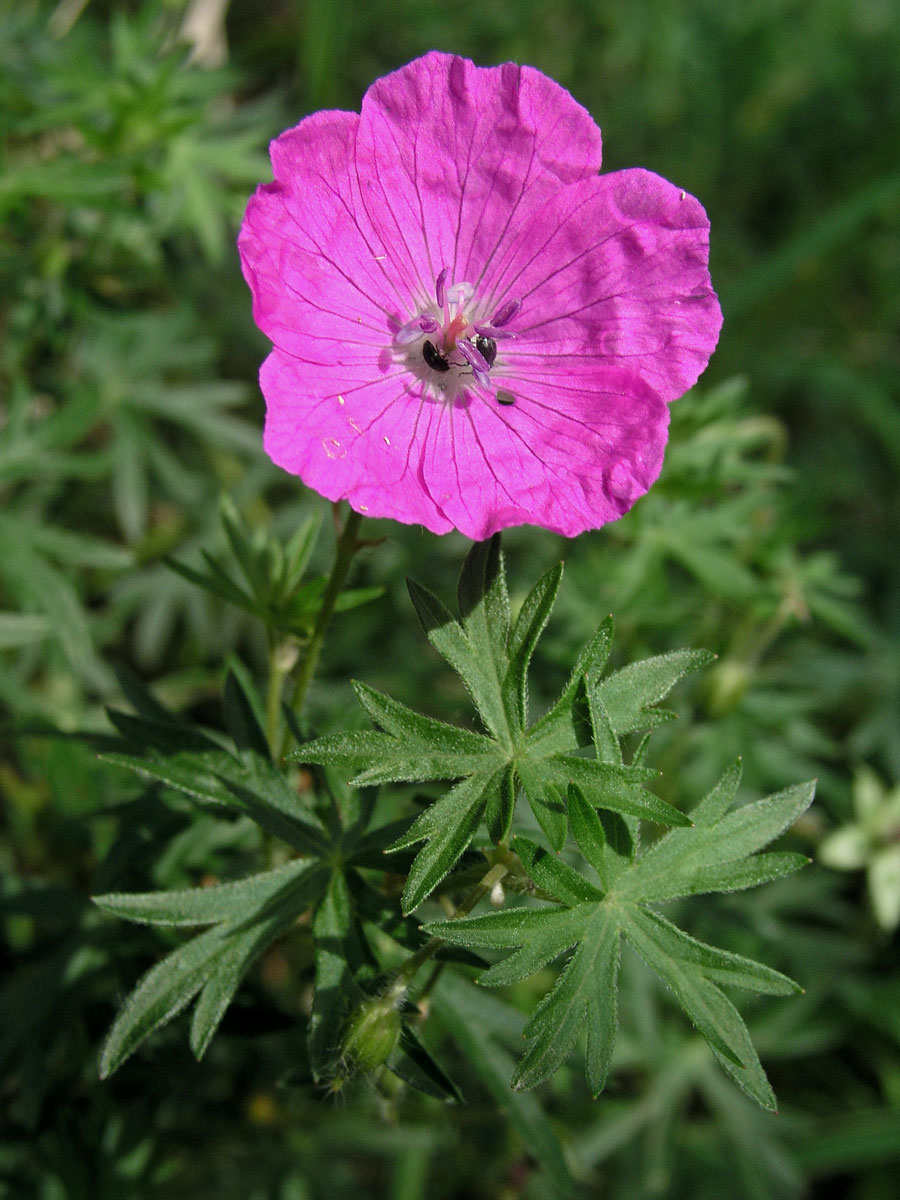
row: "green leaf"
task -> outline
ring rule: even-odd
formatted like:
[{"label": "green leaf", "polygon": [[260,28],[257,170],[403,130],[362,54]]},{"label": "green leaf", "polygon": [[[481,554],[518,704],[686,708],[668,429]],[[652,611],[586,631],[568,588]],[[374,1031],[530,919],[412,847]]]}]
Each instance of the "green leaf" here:
[{"label": "green leaf", "polygon": [[528,730],[529,742],[533,753],[548,753],[559,752],[587,744],[590,739],[588,714],[578,710],[579,693],[584,691],[585,679],[592,678],[601,671],[609,655],[613,633],[613,619],[608,616],[579,655],[561,695],[544,716]]},{"label": "green leaf", "polygon": [[[640,818],[671,825],[689,825],[689,818],[642,787],[655,773],[640,765],[626,765],[598,678],[609,652],[613,624],[608,618],[582,651],[560,698],[534,726],[527,729],[527,670],[538,638],[547,623],[562,575],[561,564],[548,571],[528,594],[513,628],[498,536],[472,547],[463,566],[458,590],[459,620],[430,592],[409,580],[410,595],[428,639],[464,680],[487,731],[486,735],[455,727],[417,713],[362,683],[354,684],[356,695],[378,730],[330,734],[300,746],[291,757],[303,763],[349,768],[355,786],[372,786],[392,782],[452,781],[452,787],[395,842],[395,851],[424,840],[404,891],[405,912],[426,898],[466,849],[483,820],[494,844],[504,843],[515,821],[516,794],[521,785],[535,817],[554,849],[562,850],[567,832],[566,792],[571,783],[581,786],[593,806],[621,818],[610,825],[614,845],[609,849],[610,871],[616,858],[634,852]],[[619,671],[609,695],[622,717],[626,698],[635,711],[624,723],[631,728],[639,711],[648,725],[660,715],[645,706],[666,694],[681,676],[707,659],[705,655],[684,652],[641,664],[630,675]],[[575,754],[594,739],[596,758]]]},{"label": "green leaf", "polygon": [[259,705],[258,699],[255,705],[244,691],[248,681],[240,682],[234,671],[229,671],[226,677],[223,696],[223,714],[226,727],[238,751],[250,751],[264,761],[271,756],[266,736],[256,716]]},{"label": "green leaf", "polygon": [[205,573],[168,556],[164,558],[165,565],[190,582],[216,595],[245,610],[253,612],[257,609],[253,598],[236,583],[211,556],[202,552],[210,571]]},{"label": "green leaf", "polygon": [[262,952],[296,922],[298,913],[294,908],[282,909],[269,915],[267,919],[258,920],[242,932],[233,934],[216,958],[199,994],[193,1013],[190,1034],[190,1046],[197,1060],[202,1058],[234,997],[245,975]]},{"label": "green leaf", "polygon": [[[172,952],[150,969],[127,999],[109,1033],[101,1054],[101,1077],[109,1076],[150,1034],[173,1017],[199,995],[192,1026],[191,1046],[199,1058],[205,1051],[243,977],[258,955],[305,912],[324,888],[328,876],[319,863],[296,862],[252,879],[213,888],[171,894],[97,897],[97,903],[109,911],[136,920],[170,924],[190,923],[190,915],[197,914],[200,923],[216,919],[218,923]],[[217,893],[212,901],[207,900],[206,892]]]},{"label": "green leaf", "polygon": [[404,914],[413,911],[451,870],[471,840],[485,810],[490,794],[503,786],[506,767],[502,766],[493,772],[485,771],[471,775],[461,781],[421,815],[404,837],[398,840],[392,849],[401,849],[419,840],[427,839],[427,844],[415,859],[403,890],[402,905]]},{"label": "green leaf", "polygon": [[574,955],[567,964],[553,988],[541,1001],[525,1027],[525,1034],[531,1041],[512,1078],[512,1085],[516,1090],[535,1087],[549,1077],[562,1064],[581,1033],[587,1027],[589,1052],[585,1059],[588,1085],[595,1096],[603,1089],[608,1074],[617,1028],[616,999],[620,941],[620,932],[612,915],[598,907]]},{"label": "green leaf", "polygon": [[272,764],[241,763],[225,750],[163,754],[149,751],[139,756],[112,752],[100,755],[101,760],[127,768],[144,778],[161,782],[197,802],[243,811],[268,832],[280,838],[301,853],[314,853],[321,848],[321,827],[313,814],[303,807],[297,795],[288,787],[287,782]]},{"label": "green leaf", "polygon": [[456,1086],[436,1061],[415,1031],[408,1025],[403,1025],[398,1045],[388,1058],[386,1064],[391,1071],[410,1086],[423,1093],[440,1100],[460,1102],[462,1097]]},{"label": "green leaf", "polygon": [[811,803],[814,793],[814,783],[797,785],[773,796],[728,812],[722,810],[736,792],[737,772],[733,767],[693,813],[702,822],[687,830],[672,829],[647,851],[623,880],[619,890],[624,897],[656,901],[708,891],[730,891],[753,886],[799,869],[807,860],[798,855],[770,855],[750,857],[790,826]]},{"label": "green leaf", "polygon": [[132,676],[120,675],[123,690],[138,710],[138,717],[110,710],[109,717],[120,733],[123,751],[110,751],[100,757],[151,779],[158,780],[199,802],[243,810],[265,829],[306,855],[321,850],[324,830],[315,815],[303,803],[280,769],[272,761],[252,703],[234,670],[226,683],[225,716],[240,744],[180,720],[158,703]]},{"label": "green leaf", "polygon": [[[531,1088],[550,1076],[565,1060],[583,1029],[586,1033],[585,1072],[593,1093],[600,1091],[608,1073],[616,1030],[616,983],[622,935],[666,984],[728,1073],[762,1107],[774,1109],[774,1097],[739,1012],[720,990],[722,984],[782,996],[800,990],[786,975],[739,955],[699,942],[647,907],[648,902],[704,890],[730,890],[780,876],[802,865],[801,856],[781,853],[757,855],[757,851],[780,833],[805,809],[812,797],[812,785],[801,785],[730,812],[740,772],[733,766],[695,811],[699,823],[689,829],[675,828],[637,858],[628,828],[611,829],[609,812],[598,812],[579,786],[568,788],[568,812],[575,841],[603,884],[604,891],[597,890],[572,867],[524,837],[513,842],[524,869],[540,891],[558,902],[549,906],[520,908],[428,924],[427,932],[462,947],[513,950],[479,977],[481,984],[501,987],[517,982],[564,955],[568,956],[552,989],[544,996],[525,1028],[529,1044],[513,1076],[513,1087]],[[611,850],[609,831],[618,842]]]},{"label": "green leaf", "polygon": [[706,1040],[728,1074],[761,1106],[771,1111],[776,1110],[776,1101],[740,1014],[709,977],[701,954],[696,950],[690,959],[684,955],[685,936],[661,920],[644,920],[633,910],[625,931],[629,941],[647,963],[668,985],[677,1001]]},{"label": "green leaf", "polygon": [[711,946],[694,939],[652,909],[636,908],[632,910],[626,935],[632,940],[632,932],[639,928],[644,936],[664,946],[670,957],[696,965],[710,978],[726,985],[772,995],[790,995],[802,992],[802,987],[778,971],[740,955]]},{"label": "green leaf", "polygon": [[12,612],[0,612],[0,649],[22,646],[45,639],[53,634],[53,627],[48,616],[24,614]]},{"label": "green leaf", "polygon": [[684,676],[714,661],[715,655],[703,650],[683,650],[640,661],[629,665],[606,678],[599,686],[599,694],[615,733],[621,735],[648,727],[658,719],[647,708],[661,701]]},{"label": "green leaf", "polygon": [[510,736],[511,731],[520,726],[516,710],[507,705],[503,685],[508,672],[509,660],[507,647],[510,631],[510,607],[499,534],[495,534],[490,540],[474,544],[463,565],[458,587],[458,602],[463,628],[473,661],[478,664],[484,677],[484,684],[480,692],[479,709],[493,735],[501,740]]},{"label": "green leaf", "polygon": [[227,935],[220,927],[214,927],[176,950],[150,970],[127,999],[107,1037],[100,1055],[100,1076],[106,1078],[121,1065],[154,1030],[174,1017],[199,993],[224,945]]},{"label": "green leaf", "polygon": [[352,933],[353,906],[344,875],[340,872],[333,872],[324,897],[316,912],[313,924],[313,934],[315,946],[315,988],[308,1037],[309,1052],[314,1078],[321,1079],[333,1071],[339,1047],[339,1032],[348,1011],[362,997],[362,991],[354,982],[346,945]]},{"label": "green leaf", "polygon": [[504,1111],[526,1150],[541,1166],[543,1173],[539,1181],[541,1196],[562,1200],[575,1194],[576,1184],[567,1166],[559,1140],[546,1114],[536,1098],[526,1094],[510,1092],[508,1082],[514,1059],[501,1042],[520,1036],[523,1020],[520,1014],[495,998],[475,992],[462,981],[445,975],[432,1002],[438,1016],[499,1108]]},{"label": "green leaf", "polygon": [[481,734],[463,729],[419,714],[364,684],[354,681],[353,686],[356,696],[375,724],[395,738],[432,751],[454,755],[478,756],[493,752],[493,741]]},{"label": "green leaf", "polygon": [[524,728],[527,722],[527,673],[537,643],[547,623],[557,596],[563,573],[563,563],[558,563],[541,577],[524,600],[509,639],[509,663],[504,681],[504,697],[507,708],[514,704],[519,727]]},{"label": "green leaf", "polygon": [[602,899],[602,894],[576,871],[554,855],[524,837],[515,838],[515,848],[530,878],[544,890],[565,904],[574,906],[584,901],[596,901]]},{"label": "green leaf", "polygon": [[296,859],[270,871],[233,882],[206,887],[164,892],[136,893],[111,893],[93,897],[93,901],[106,912],[129,920],[150,924],[177,926],[196,926],[243,919],[248,912],[256,911],[284,889],[291,881],[300,882],[316,865],[313,859]]}]

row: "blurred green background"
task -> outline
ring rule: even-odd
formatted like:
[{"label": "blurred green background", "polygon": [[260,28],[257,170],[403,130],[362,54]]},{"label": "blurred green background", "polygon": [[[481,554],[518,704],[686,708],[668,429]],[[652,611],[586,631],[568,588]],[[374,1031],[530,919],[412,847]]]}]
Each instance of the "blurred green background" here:
[{"label": "blurred green background", "polygon": [[[900,574],[896,532],[900,515],[900,21],[894,0],[518,0],[490,5],[462,0],[284,0],[271,4],[0,0],[0,654],[3,964],[0,998],[0,1197],[43,1200],[144,1198],[539,1197],[572,1194],[549,1145],[560,1147],[582,1194],[600,1197],[892,1198],[900,1159],[900,971],[890,898],[890,854],[900,835]],[[268,345],[253,326],[233,242],[247,196],[269,173],[266,145],[275,134],[321,106],[355,109],[371,80],[434,47],[490,64],[510,59],[535,65],[567,87],[604,129],[604,170],[645,165],[701,198],[712,220],[712,274],[726,318],[720,346],[698,389],[676,405],[663,479],[623,522],[570,543],[535,530],[513,530],[504,542],[518,596],[560,554],[569,570],[532,691],[549,697],[587,634],[612,611],[621,660],[682,645],[708,646],[720,660],[681,700],[683,720],[656,735],[667,799],[687,805],[741,752],[748,797],[817,775],[821,800],[794,839],[812,858],[833,831],[850,829],[856,850],[780,885],[698,906],[687,928],[787,970],[807,986],[805,997],[748,1005],[749,1023],[783,1107],[778,1118],[753,1111],[637,974],[627,986],[613,1088],[595,1104],[565,1071],[531,1104],[514,1103],[436,1027],[435,1035],[470,1102],[455,1109],[362,1086],[337,1103],[283,1077],[303,1055],[302,992],[311,967],[302,944],[267,955],[200,1066],[176,1021],[106,1084],[96,1082],[97,1047],[119,1001],[161,950],[162,937],[105,919],[88,904],[92,892],[187,885],[253,870],[259,846],[241,822],[218,820],[101,764],[74,731],[105,731],[104,704],[122,702],[113,666],[138,672],[169,702],[215,725],[223,665],[236,655],[260,675],[265,643],[251,619],[204,596],[163,562],[223,548],[217,501],[227,491],[251,526],[285,537],[307,513],[325,513],[316,563],[324,571],[331,551],[328,509],[263,459],[256,371]],[[311,703],[322,730],[347,718],[351,674],[450,720],[468,720],[465,697],[424,647],[401,582],[407,572],[448,595],[466,544],[379,522],[355,581],[384,587],[383,597],[337,623]]]}]

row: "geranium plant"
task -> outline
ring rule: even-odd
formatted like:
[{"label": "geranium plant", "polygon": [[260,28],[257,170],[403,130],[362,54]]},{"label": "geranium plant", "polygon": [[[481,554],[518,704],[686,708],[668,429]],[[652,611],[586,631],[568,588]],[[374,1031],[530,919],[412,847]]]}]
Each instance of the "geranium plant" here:
[{"label": "geranium plant", "polygon": [[[498,531],[527,523],[569,538],[622,517],[654,483],[662,465],[670,405],[696,382],[717,342],[722,316],[708,273],[708,220],[696,199],[645,169],[600,174],[600,130],[565,90],[528,66],[483,67],[434,52],[371,85],[359,113],[325,112],[308,117],[272,143],[273,178],[249,202],[238,244],[258,323],[274,344],[260,375],[267,406],[265,447],[275,462],[330,500],[349,502],[330,576],[303,581],[315,531],[304,527],[288,545],[254,541],[230,507],[223,513],[236,566],[207,555],[204,572],[180,565],[183,575],[259,617],[268,633],[270,671],[265,700],[240,670],[228,675],[223,708],[225,733],[187,723],[130,680],[133,713],[112,714],[120,738],[106,757],[205,805],[241,813],[263,829],[270,860],[259,874],[198,889],[98,896],[102,908],[131,920],[204,929],[154,965],[125,1004],[107,1040],[102,1069],[112,1072],[151,1032],[196,999],[190,1044],[202,1056],[246,973],[267,947],[302,926],[314,942],[315,974],[308,1010],[308,1067],[313,1080],[338,1088],[354,1075],[394,1076],[431,1095],[458,1098],[452,1067],[429,1044],[430,1001],[477,1047],[480,1035],[459,987],[507,987],[557,964],[523,1030],[528,1041],[510,1083],[523,1090],[547,1080],[582,1042],[587,1084],[598,1095],[614,1062],[620,954],[627,943],[660,979],[734,1081],[766,1109],[776,1102],[741,1015],[723,987],[788,996],[798,986],[778,971],[693,936],[657,907],[680,898],[749,888],[792,873],[807,861],[797,853],[765,850],[811,803],[811,783],[750,803],[738,803],[739,766],[723,761],[720,782],[686,812],[657,795],[652,733],[675,715],[659,706],[684,677],[705,667],[713,657],[702,650],[669,651],[613,667],[613,619],[600,622],[553,701],[532,712],[528,671],[562,583],[559,563],[512,603]],[[475,709],[466,727],[415,711],[360,679],[352,686],[371,726],[310,731],[302,710],[332,615],[374,595],[345,588],[365,515],[422,525],[436,535],[456,529],[474,542],[461,565],[456,609],[414,581],[408,587],[423,636],[461,679]]]}]

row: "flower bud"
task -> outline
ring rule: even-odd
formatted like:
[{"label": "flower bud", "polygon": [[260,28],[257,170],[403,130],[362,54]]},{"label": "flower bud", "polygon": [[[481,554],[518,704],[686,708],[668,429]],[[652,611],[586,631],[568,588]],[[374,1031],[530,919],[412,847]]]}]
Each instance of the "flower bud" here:
[{"label": "flower bud", "polygon": [[342,1056],[347,1063],[364,1072],[373,1071],[386,1061],[398,1042],[401,1030],[401,1019],[392,999],[388,997],[379,997],[364,1001],[350,1017],[342,1042]]}]

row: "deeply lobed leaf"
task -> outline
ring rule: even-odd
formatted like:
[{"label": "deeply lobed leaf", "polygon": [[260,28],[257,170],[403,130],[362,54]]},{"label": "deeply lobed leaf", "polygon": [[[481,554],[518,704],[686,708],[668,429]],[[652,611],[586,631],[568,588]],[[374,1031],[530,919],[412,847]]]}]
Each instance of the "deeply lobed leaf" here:
[{"label": "deeply lobed leaf", "polygon": [[427,931],[460,946],[512,950],[511,954],[482,973],[478,982],[495,986],[508,985],[538,971],[558,957],[569,954],[553,988],[543,998],[525,1028],[529,1043],[513,1077],[513,1087],[531,1087],[552,1075],[568,1055],[583,1029],[586,1033],[586,1075],[595,1094],[602,1088],[608,1072],[616,1028],[616,985],[621,937],[625,938],[667,986],[728,1073],[761,1106],[774,1109],[774,1096],[739,1012],[720,990],[721,985],[786,996],[801,989],[791,980],[771,968],[693,939],[648,906],[649,902],[699,891],[748,887],[794,870],[805,861],[800,855],[755,853],[787,828],[812,800],[813,785],[802,785],[730,812],[740,772],[732,767],[697,809],[698,823],[689,829],[673,829],[636,860],[628,829],[611,850],[604,819],[578,786],[569,786],[568,809],[574,839],[604,885],[600,892],[573,868],[525,837],[514,841],[523,866],[537,886],[558,902],[550,907],[523,908],[428,924]]}]

